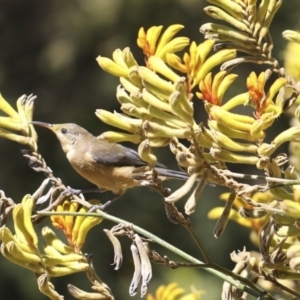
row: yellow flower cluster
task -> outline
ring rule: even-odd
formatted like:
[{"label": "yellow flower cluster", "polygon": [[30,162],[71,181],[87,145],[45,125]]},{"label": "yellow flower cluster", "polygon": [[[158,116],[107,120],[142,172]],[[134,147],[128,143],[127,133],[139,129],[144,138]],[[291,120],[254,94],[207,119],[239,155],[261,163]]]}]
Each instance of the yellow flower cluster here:
[{"label": "yellow flower cluster", "polygon": [[[17,111],[13,108],[11,106],[0,94],[0,111],[1,111],[8,116],[0,116],[0,137],[6,138],[12,140],[21,144],[29,146],[33,151],[37,151],[37,135],[33,126],[28,123],[32,120],[34,109],[34,101],[36,97],[32,95],[28,96],[24,95],[19,98],[16,103],[17,107]],[[19,131],[19,134],[15,133]]]},{"label": "yellow flower cluster", "polygon": [[164,26],[154,26],[150,28],[145,33],[144,27],[140,28],[138,33],[137,44],[143,51],[144,55],[148,58],[152,56],[155,56],[162,59],[164,61],[167,55],[180,51],[188,45],[189,41],[188,37],[179,37],[173,38],[184,26],[177,24],[167,27],[167,29],[161,36],[161,32]]},{"label": "yellow flower cluster", "polygon": [[[217,20],[221,20],[231,26],[222,25],[214,23],[207,23],[201,26],[200,30],[206,39],[214,39],[225,45],[229,48],[236,49],[254,56],[252,61],[255,62],[268,61],[272,47],[268,47],[270,42],[267,38],[270,26],[274,16],[281,5],[283,1],[262,1],[258,7],[257,1],[245,1],[211,0],[208,1],[214,5],[205,7],[204,11],[212,18]],[[258,55],[263,53],[265,56],[263,59]],[[237,63],[241,59],[237,59],[233,64]],[[246,58],[241,60],[244,61],[248,59]]]},{"label": "yellow flower cluster", "polygon": [[[62,204],[58,205],[55,212],[68,212],[72,213],[77,212],[83,215],[76,216],[72,215],[53,215],[50,217],[54,227],[61,229],[64,233],[68,241],[71,246],[75,251],[79,251],[82,247],[85,241],[88,232],[92,228],[102,222],[103,218],[90,216],[84,216],[84,214],[88,212],[88,208],[83,206],[78,210],[79,206],[78,202],[72,202],[69,200],[65,200]],[[90,200],[89,203],[94,204],[99,204],[99,200]]]},{"label": "yellow flower cluster", "polygon": [[[50,227],[44,227],[41,232],[44,239],[43,248],[43,254],[38,247],[38,236],[34,229],[31,217],[36,200],[30,195],[26,195],[20,204],[15,205],[12,212],[15,235],[8,228],[4,226],[0,228],[1,254],[6,258],[12,262],[30,270],[36,274],[38,284],[40,291],[52,299],[59,299],[54,287],[50,281],[50,277],[58,277],[68,275],[73,273],[87,271],[91,272],[91,267],[86,257],[80,250],[84,243],[86,236],[90,229],[101,222],[102,218],[81,215],[76,217],[69,215],[64,216],[60,215],[53,215],[51,218],[53,225],[63,230],[69,240],[69,245],[62,242]],[[57,212],[77,212],[79,204],[67,200],[62,205],[57,206]],[[79,209],[79,213],[85,214],[88,210],[86,207]],[[103,287],[99,282],[101,286],[95,289],[102,292]],[[99,201],[90,201],[95,205]]]},{"label": "yellow flower cluster", "polygon": [[6,258],[12,262],[30,270],[35,273],[38,279],[38,284],[40,291],[52,299],[58,299],[57,294],[53,286],[49,280],[50,277],[58,277],[68,275],[77,272],[86,271],[90,268],[85,256],[71,247],[62,242],[49,227],[42,228],[42,235],[45,241],[43,247],[44,253],[41,253],[38,248],[38,237],[33,225],[31,218],[32,212],[35,202],[34,198],[30,195],[26,195],[23,199],[21,203],[16,205],[13,209],[13,217],[15,233],[14,235],[8,228],[4,226],[0,228],[1,254]]},{"label": "yellow flower cluster", "polygon": [[[146,67],[138,65],[129,49],[117,50],[113,53],[113,60],[103,57],[98,57],[97,61],[102,68],[113,75],[120,77],[121,86],[117,87],[117,98],[124,114],[112,113],[102,110],[97,110],[96,114],[103,122],[128,132],[105,132],[100,137],[112,142],[129,141],[140,144],[140,148],[145,143],[152,147],[158,147],[167,145],[175,138],[189,139],[195,134],[197,142],[197,147],[210,149],[210,153],[204,152],[205,161],[212,162],[220,161],[234,163],[253,164],[260,168],[265,167],[261,160],[265,161],[281,144],[298,138],[299,131],[298,127],[293,127],[277,136],[270,144],[262,143],[265,136],[265,131],[284,110],[283,92],[287,84],[286,78],[280,77],[265,91],[265,84],[271,75],[268,71],[262,73],[257,77],[253,71],[248,78],[246,84],[248,91],[232,98],[222,104],[225,92],[238,76],[234,74],[229,74],[225,71],[217,72],[214,77],[210,71],[215,67],[234,58],[237,53],[233,50],[223,49],[208,57],[214,45],[214,41],[208,40],[198,45],[193,41],[190,46],[189,52],[184,54],[182,60],[176,53],[187,45],[188,41],[182,37],[172,38],[183,27],[180,25],[172,25],[160,37],[162,26],[152,27],[148,30],[141,29],[138,38],[138,44],[143,50],[146,56],[147,63]],[[202,124],[197,125],[194,119],[193,98],[192,89],[198,86],[201,91],[195,94],[203,100],[209,117],[207,129]],[[254,117],[231,112],[236,106],[246,106],[254,107]],[[147,154],[141,158],[153,165],[156,161],[154,157]],[[186,77],[180,77],[174,70],[184,73]]]},{"label": "yellow flower cluster", "polygon": [[[157,160],[150,148],[169,145],[179,165],[192,175],[183,187],[164,200],[171,202],[176,201],[188,193],[199,177],[204,175],[209,164],[222,168],[228,163],[255,165],[259,169],[272,173],[272,177],[282,177],[280,172],[271,172],[273,165],[272,156],[283,143],[300,140],[300,130],[298,126],[294,126],[280,133],[269,143],[265,143],[266,131],[281,114],[289,107],[284,96],[289,85],[288,78],[281,76],[269,83],[273,71],[268,70],[259,74],[251,72],[245,83],[246,91],[229,99],[225,99],[226,92],[238,76],[234,74],[229,74],[228,70],[236,63],[242,63],[236,60],[236,51],[243,47],[254,56],[253,44],[265,38],[265,30],[271,24],[266,20],[272,20],[264,13],[265,3],[259,8],[261,15],[251,28],[242,25],[246,14],[252,15],[255,10],[246,12],[243,4],[235,2],[228,6],[226,1],[217,2],[229,15],[223,14],[224,20],[230,20],[239,31],[230,30],[215,24],[207,25],[202,28],[209,39],[198,45],[183,37],[173,37],[184,27],[177,24],[169,27],[163,32],[162,26],[155,26],[146,30],[142,27],[138,34],[138,46],[143,49],[146,66],[139,65],[129,48],[115,50],[111,59],[98,56],[97,61],[104,70],[120,78],[120,84],[117,89],[117,98],[121,106],[122,113],[97,110],[96,114],[103,122],[122,130],[121,132],[110,131],[98,136],[112,142],[128,141],[139,144],[139,156],[153,167]],[[203,101],[208,116],[207,127],[202,123],[198,124],[195,120],[194,102],[194,94]],[[194,205],[203,188],[198,185],[187,202],[186,213],[191,214],[194,210]],[[221,179],[208,172],[206,180],[220,184],[224,184]],[[284,199],[286,192],[283,188],[270,190],[276,196]],[[222,43],[216,44],[215,40],[222,42],[222,37],[236,46],[222,49]],[[249,106],[253,114],[238,113],[239,107]],[[249,41],[241,43],[248,33],[256,36],[247,49]],[[211,6],[206,10],[215,17],[222,11]],[[181,144],[180,139],[189,140],[190,148]],[[221,65],[221,71],[214,73],[214,68]],[[273,13],[279,7],[269,7]],[[218,50],[211,55],[213,49]],[[189,45],[188,52],[184,49]]]}]

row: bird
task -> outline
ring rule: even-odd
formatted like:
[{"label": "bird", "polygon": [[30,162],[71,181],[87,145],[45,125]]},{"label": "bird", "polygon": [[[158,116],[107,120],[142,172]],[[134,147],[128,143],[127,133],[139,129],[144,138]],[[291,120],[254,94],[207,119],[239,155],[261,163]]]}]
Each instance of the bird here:
[{"label": "bird", "polygon": [[[145,182],[147,176],[143,172],[148,169],[148,179],[149,177],[149,171],[148,164],[141,159],[136,151],[117,143],[110,143],[103,139],[98,138],[82,127],[74,123],[53,124],[36,121],[32,121],[31,124],[44,127],[50,130],[56,135],[67,158],[74,170],[87,180],[97,186],[100,191],[112,191],[117,196],[112,200],[108,201],[99,208],[102,210],[106,209],[109,204],[121,196],[128,189],[133,187],[146,185]],[[157,162],[155,166],[155,170],[160,180],[173,179],[185,180],[189,178],[187,174],[183,172],[170,169],[161,163]]]}]

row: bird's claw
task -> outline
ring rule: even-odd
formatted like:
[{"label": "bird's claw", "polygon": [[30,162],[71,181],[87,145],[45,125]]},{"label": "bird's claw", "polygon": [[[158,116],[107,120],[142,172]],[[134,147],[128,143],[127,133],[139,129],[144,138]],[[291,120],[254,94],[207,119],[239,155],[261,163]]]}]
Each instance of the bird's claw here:
[{"label": "bird's claw", "polygon": [[98,210],[104,211],[105,209],[108,205],[104,204],[102,205],[92,205],[89,210],[88,212],[90,213],[95,212]]},{"label": "bird's claw", "polygon": [[121,196],[118,195],[117,197],[113,199],[108,201],[104,204],[93,205],[90,207],[89,212],[94,212],[99,209],[99,210],[103,211],[108,207],[116,200]]},{"label": "bird's claw", "polygon": [[68,197],[74,195],[78,195],[83,192],[81,191],[83,190],[77,189],[69,188],[65,190],[60,194],[63,196],[64,196]]}]

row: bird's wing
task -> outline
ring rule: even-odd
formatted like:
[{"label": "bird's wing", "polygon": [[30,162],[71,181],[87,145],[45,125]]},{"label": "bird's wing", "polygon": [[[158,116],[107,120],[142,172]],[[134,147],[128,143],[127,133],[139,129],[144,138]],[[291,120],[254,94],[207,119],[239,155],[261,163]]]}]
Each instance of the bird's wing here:
[{"label": "bird's wing", "polygon": [[[125,147],[119,144],[112,144],[105,142],[106,143],[105,147],[105,151],[90,151],[94,160],[98,163],[108,166],[133,166],[138,167],[147,165],[147,163],[141,160],[137,152],[130,148]],[[162,164],[158,163],[157,166],[163,168],[166,167]]]}]

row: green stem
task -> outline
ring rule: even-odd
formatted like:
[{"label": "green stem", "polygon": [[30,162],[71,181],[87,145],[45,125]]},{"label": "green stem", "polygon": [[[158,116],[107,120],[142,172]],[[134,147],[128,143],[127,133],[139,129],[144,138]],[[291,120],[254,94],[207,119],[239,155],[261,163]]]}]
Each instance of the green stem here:
[{"label": "green stem", "polygon": [[192,237],[196,244],[202,254],[208,265],[214,264],[213,263],[213,262],[203,246],[197,235],[195,233],[191,226],[184,226],[189,233]]},{"label": "green stem", "polygon": [[[206,265],[201,261],[193,257],[149,232],[131,223],[119,218],[113,216],[106,213],[102,211],[98,210],[97,213],[88,213],[66,212],[37,212],[38,215],[48,216],[55,215],[61,215],[84,216],[90,216],[101,217],[108,220],[118,224],[120,223],[128,225],[131,225],[134,231],[146,237],[156,243],[168,249],[172,252],[192,263],[199,264],[199,267]],[[247,279],[238,275],[227,269],[213,263],[210,267],[204,268],[209,272],[215,275],[239,289],[245,291],[250,294],[257,298],[260,297],[264,297],[261,299],[276,300],[269,294],[262,296],[262,294],[265,291]]]}]

